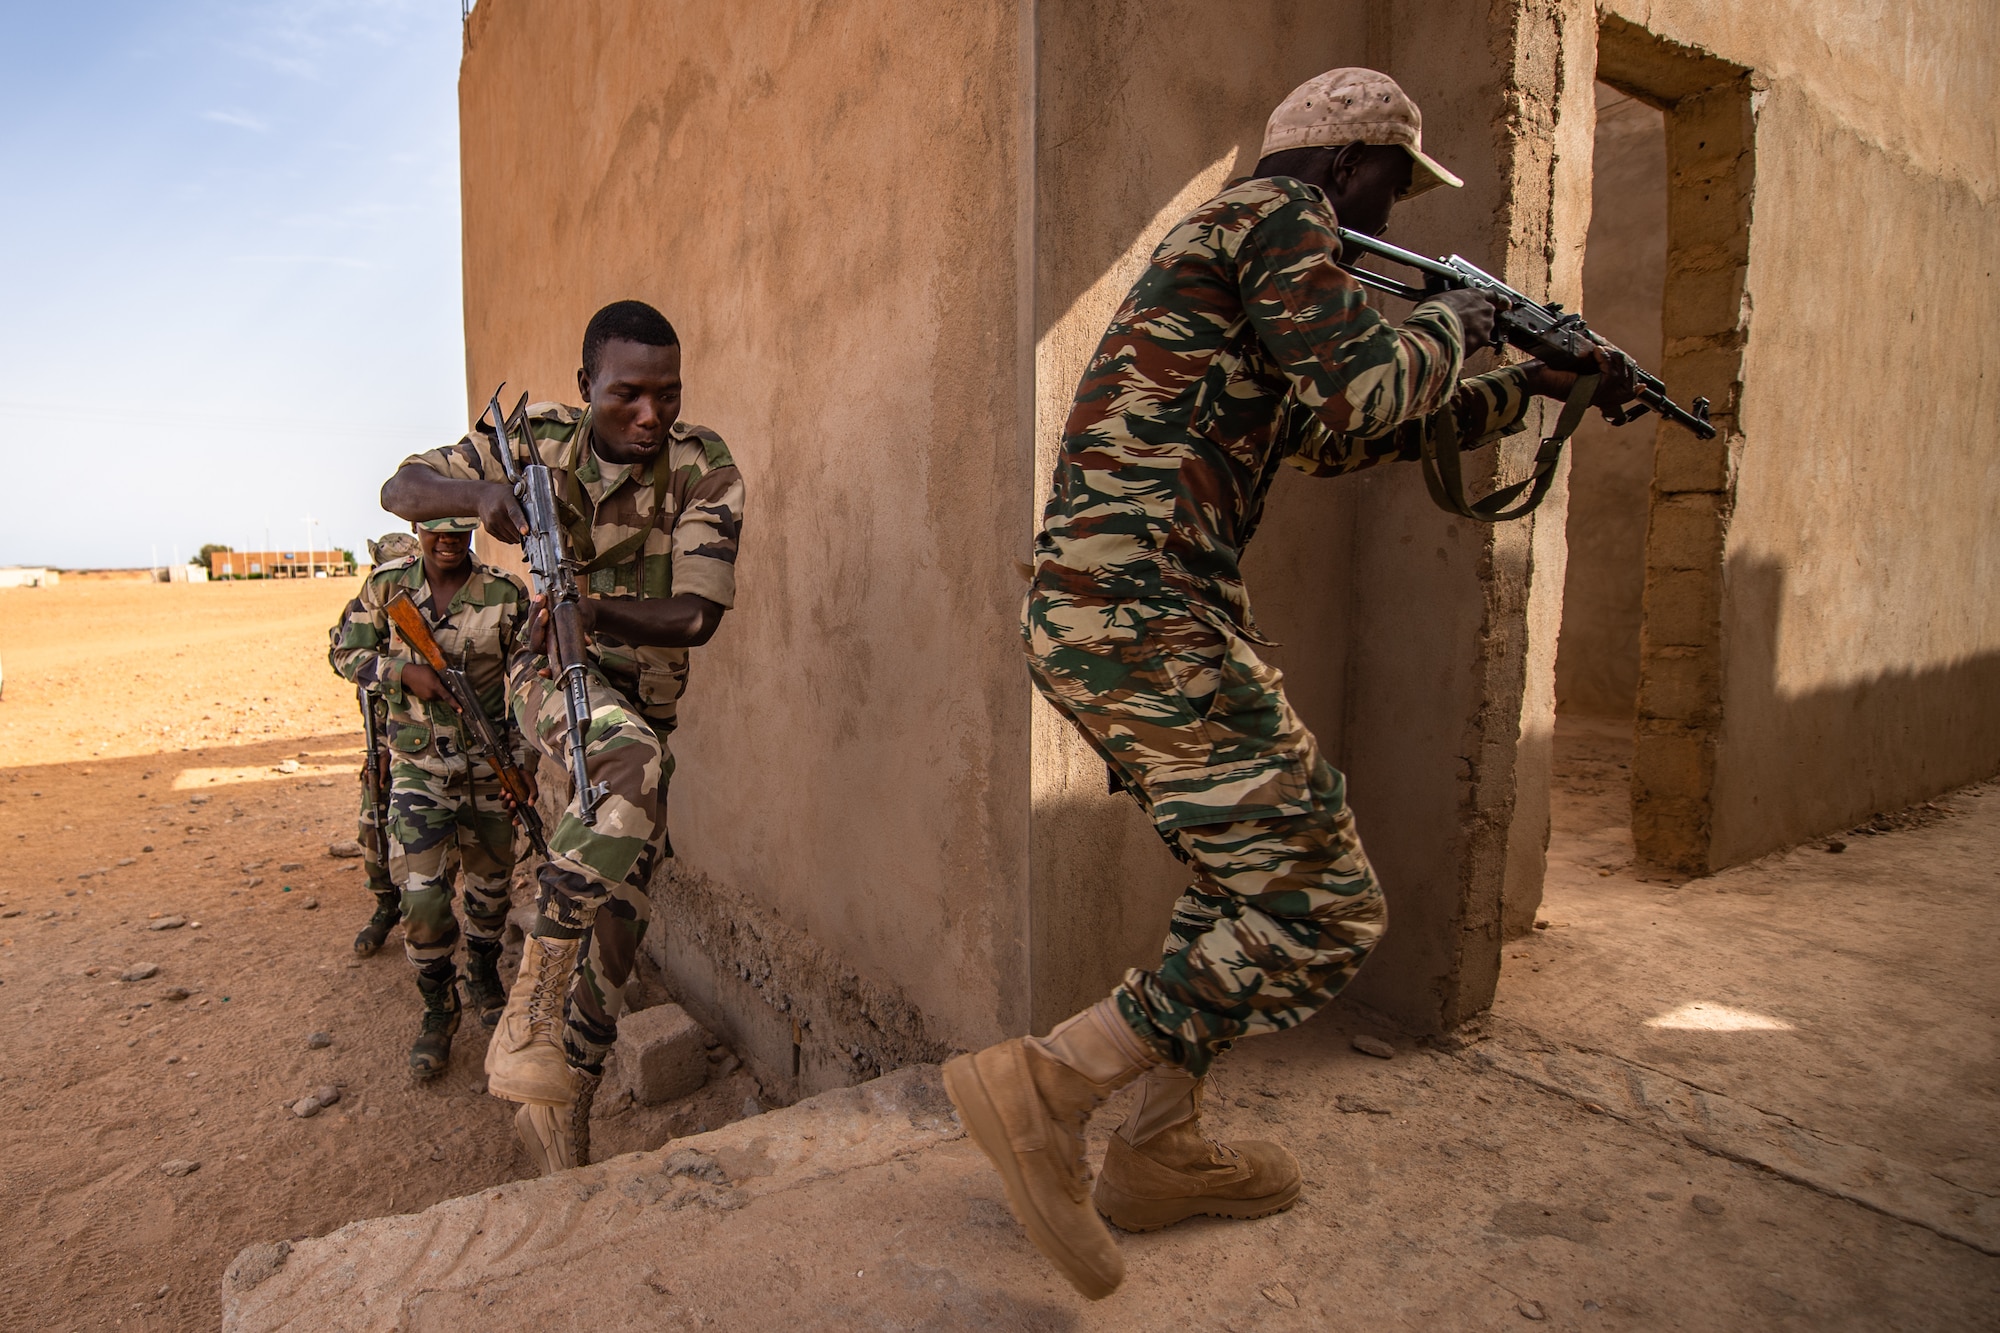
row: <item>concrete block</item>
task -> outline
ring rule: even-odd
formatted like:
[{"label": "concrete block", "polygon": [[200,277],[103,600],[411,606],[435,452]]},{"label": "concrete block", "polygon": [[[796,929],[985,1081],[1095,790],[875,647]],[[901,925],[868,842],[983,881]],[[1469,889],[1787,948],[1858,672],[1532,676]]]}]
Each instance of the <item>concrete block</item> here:
[{"label": "concrete block", "polygon": [[707,1051],[710,1035],[677,1004],[663,1004],[625,1015],[620,1021],[617,1041],[614,1049],[618,1083],[630,1089],[639,1104],[654,1105],[691,1094],[705,1085],[708,1073]]},{"label": "concrete block", "polygon": [[1649,647],[1704,647],[1715,642],[1719,632],[1720,592],[1718,575],[1711,570],[1679,569],[1652,572],[1646,581],[1644,596],[1645,634]]},{"label": "concrete block", "polygon": [[1672,570],[1703,571],[1714,577],[1721,569],[1725,522],[1716,497],[1708,493],[1686,493],[1659,497],[1650,519],[1647,548],[1648,580]]}]

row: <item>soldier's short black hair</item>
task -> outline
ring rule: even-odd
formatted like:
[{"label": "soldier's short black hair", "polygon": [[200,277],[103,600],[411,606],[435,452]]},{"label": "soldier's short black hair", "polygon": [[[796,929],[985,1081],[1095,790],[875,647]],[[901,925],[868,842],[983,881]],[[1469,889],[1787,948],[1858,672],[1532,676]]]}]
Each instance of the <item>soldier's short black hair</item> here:
[{"label": "soldier's short black hair", "polygon": [[654,347],[679,346],[678,335],[669,321],[654,307],[638,300],[621,300],[603,307],[588,321],[582,343],[582,367],[586,378],[594,381],[600,349],[608,340],[620,339]]}]

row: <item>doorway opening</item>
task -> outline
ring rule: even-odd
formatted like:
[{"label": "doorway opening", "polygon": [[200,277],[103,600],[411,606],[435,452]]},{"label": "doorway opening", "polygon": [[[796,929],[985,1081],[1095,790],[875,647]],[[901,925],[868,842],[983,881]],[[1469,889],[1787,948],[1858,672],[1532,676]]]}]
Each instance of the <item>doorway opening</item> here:
[{"label": "doorway opening", "polygon": [[[1644,424],[1615,429],[1593,413],[1579,426],[1573,446],[1566,532],[1568,556],[1556,666],[1556,723],[1552,774],[1550,867],[1587,875],[1621,869],[1634,861],[1630,781],[1639,690],[1647,560],[1646,549],[1653,485],[1653,434]],[[1667,115],[1637,97],[1599,81],[1595,87],[1597,121],[1594,141],[1591,220],[1585,250],[1582,308],[1592,326],[1651,369],[1662,365],[1662,320],[1668,249]]]}]

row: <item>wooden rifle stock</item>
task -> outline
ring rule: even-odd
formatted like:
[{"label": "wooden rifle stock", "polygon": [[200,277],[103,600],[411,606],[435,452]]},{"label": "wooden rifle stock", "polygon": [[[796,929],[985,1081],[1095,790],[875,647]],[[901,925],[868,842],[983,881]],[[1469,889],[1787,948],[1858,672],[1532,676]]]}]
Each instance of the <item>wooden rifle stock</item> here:
[{"label": "wooden rifle stock", "polygon": [[399,591],[385,606],[385,614],[405,640],[439,676],[447,688],[447,700],[466,725],[512,803],[515,817],[520,821],[536,851],[547,860],[550,853],[525,773],[510,756],[496,727],[486,715],[464,673],[450,664],[420,611],[407,592]]}]

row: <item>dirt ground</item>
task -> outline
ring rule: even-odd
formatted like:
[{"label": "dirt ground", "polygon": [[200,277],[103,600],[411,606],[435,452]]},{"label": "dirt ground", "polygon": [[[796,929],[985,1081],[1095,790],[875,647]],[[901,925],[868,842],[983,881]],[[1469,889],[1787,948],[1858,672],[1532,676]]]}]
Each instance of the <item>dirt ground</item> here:
[{"label": "dirt ground", "polygon": [[[552,1328],[598,1310],[597,1327],[1257,1328],[2000,1329],[2000,974],[1990,948],[2000,917],[2000,786],[1974,786],[1883,825],[1695,881],[1659,878],[1630,863],[1622,725],[1564,719],[1544,928],[1510,946],[1493,1017],[1450,1044],[1415,1043],[1349,1007],[1241,1049],[1220,1066],[1209,1108],[1215,1133],[1279,1138],[1301,1156],[1308,1190],[1296,1209],[1255,1224],[1196,1223],[1122,1240],[1132,1275],[1114,1300],[1086,1306],[1051,1276],[1008,1217],[991,1171],[961,1138],[868,1166],[761,1184],[752,1172],[688,1206],[633,1214],[620,1188],[550,1213],[532,1202],[567,1181],[507,1187],[513,1216],[479,1192],[529,1174],[503,1106],[480,1092],[481,1032],[465,1029],[445,1077],[418,1088],[403,1073],[418,1006],[400,951],[354,961],[348,943],[368,907],[357,862],[328,857],[328,843],[353,836],[358,744],[352,695],[324,667],[325,632],[354,582],[188,587],[77,581],[53,590],[0,590],[0,832],[16,849],[0,872],[0,1011],[14,1037],[0,1068],[1,1328],[211,1329],[222,1319],[223,1270],[243,1246],[311,1236],[466,1195],[464,1237],[421,1298],[453,1327]],[[351,1233],[382,1273],[345,1273],[336,1240],[301,1247],[289,1270],[245,1294],[241,1327],[329,1328],[355,1315],[354,1283],[416,1281],[423,1262],[384,1222]],[[682,1105],[599,1115],[599,1159],[736,1120],[757,1090],[740,1069]],[[811,1136],[829,1126],[787,1112],[721,1132]],[[329,1083],[343,1098],[311,1120],[284,1105]],[[1348,1045],[1361,1030],[1392,1040],[1394,1060],[1369,1059]],[[623,1157],[592,1172],[651,1171],[647,1157]]]},{"label": "dirt ground", "polygon": [[[220,1318],[218,1279],[231,1256],[251,1241],[317,1235],[357,1218],[404,1211],[530,1173],[511,1131],[511,1107],[483,1095],[484,1028],[466,1023],[445,1076],[418,1087],[404,1073],[419,1004],[398,934],[374,959],[356,960],[350,940],[372,906],[358,861],[328,856],[329,843],[355,837],[360,741],[354,693],[325,666],[326,630],[358,587],[357,579],[188,586],[71,578],[55,589],[0,589],[0,834],[13,852],[0,867],[0,1013],[10,1033],[0,1072],[0,1210],[9,1219],[0,1253],[0,1329],[214,1329]],[[595,1130],[599,1155],[644,1148],[734,1119],[759,1089],[740,1069],[680,1105],[605,1109]],[[308,1120],[287,1105],[330,1083],[341,1101]],[[197,1164],[184,1176],[161,1170],[169,1162]],[[314,1032],[331,1034],[331,1046],[308,1048]]]}]

